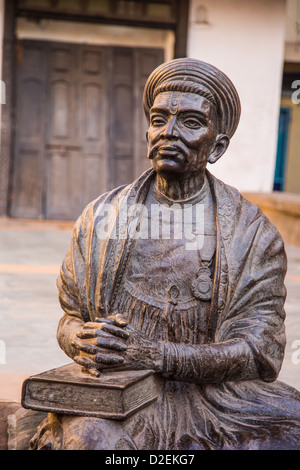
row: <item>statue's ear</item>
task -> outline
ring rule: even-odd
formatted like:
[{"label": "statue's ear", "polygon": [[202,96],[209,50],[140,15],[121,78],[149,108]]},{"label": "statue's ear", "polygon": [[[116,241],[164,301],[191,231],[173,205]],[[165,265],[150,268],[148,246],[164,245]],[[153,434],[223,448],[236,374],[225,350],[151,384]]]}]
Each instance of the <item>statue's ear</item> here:
[{"label": "statue's ear", "polygon": [[148,144],[148,130],[146,133],[146,141]]},{"label": "statue's ear", "polygon": [[209,156],[208,158],[208,162],[212,164],[218,161],[220,157],[224,154],[227,149],[229,145],[230,140],[228,136],[224,134],[222,134],[217,137],[215,145],[213,150]]}]

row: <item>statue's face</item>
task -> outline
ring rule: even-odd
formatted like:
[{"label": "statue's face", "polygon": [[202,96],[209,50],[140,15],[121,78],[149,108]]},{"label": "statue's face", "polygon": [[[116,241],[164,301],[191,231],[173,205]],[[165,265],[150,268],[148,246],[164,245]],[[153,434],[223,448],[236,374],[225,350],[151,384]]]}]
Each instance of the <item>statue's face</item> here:
[{"label": "statue's face", "polygon": [[178,92],[162,92],[156,97],[150,112],[150,123],[147,135],[148,143],[148,157],[151,159],[153,168],[159,173],[164,173],[174,177],[181,177],[204,170],[209,156],[216,143],[217,129],[217,118],[215,107],[205,98],[192,93]]}]

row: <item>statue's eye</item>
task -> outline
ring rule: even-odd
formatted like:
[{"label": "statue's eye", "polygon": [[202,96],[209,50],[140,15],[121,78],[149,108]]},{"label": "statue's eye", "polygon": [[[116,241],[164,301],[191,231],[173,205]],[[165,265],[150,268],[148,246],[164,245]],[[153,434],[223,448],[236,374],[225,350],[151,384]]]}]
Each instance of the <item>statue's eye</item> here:
[{"label": "statue's eye", "polygon": [[160,116],[153,116],[151,119],[151,125],[155,127],[163,126],[165,123],[166,122],[164,118]]},{"label": "statue's eye", "polygon": [[187,118],[183,121],[185,126],[191,129],[198,129],[202,127],[202,126],[201,122],[197,119],[191,118]]}]

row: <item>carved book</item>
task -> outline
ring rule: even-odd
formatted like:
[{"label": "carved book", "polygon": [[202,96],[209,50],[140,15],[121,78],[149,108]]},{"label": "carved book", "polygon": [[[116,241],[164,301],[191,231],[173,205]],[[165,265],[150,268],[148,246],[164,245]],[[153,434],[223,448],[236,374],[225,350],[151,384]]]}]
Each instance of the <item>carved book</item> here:
[{"label": "carved book", "polygon": [[22,407],[36,410],[50,412],[121,420],[126,418],[157,399],[161,386],[161,379],[150,370],[124,371],[106,371],[101,373],[99,377],[94,377],[82,372],[81,366],[73,363],[32,376],[25,380],[22,391]]}]

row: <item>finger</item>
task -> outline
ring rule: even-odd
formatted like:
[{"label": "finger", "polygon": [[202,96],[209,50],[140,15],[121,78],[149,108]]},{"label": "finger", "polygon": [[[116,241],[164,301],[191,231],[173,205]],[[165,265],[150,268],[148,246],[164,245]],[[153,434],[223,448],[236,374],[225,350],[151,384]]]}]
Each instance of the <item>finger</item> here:
[{"label": "finger", "polygon": [[86,373],[94,377],[98,377],[97,378],[101,375],[99,370],[89,367],[87,367],[83,366],[81,370],[82,373]]},{"label": "finger", "polygon": [[128,325],[128,321],[127,320],[123,314],[118,313],[113,315],[112,315],[107,318],[112,321],[117,325],[115,326],[124,327]]},{"label": "finger", "polygon": [[92,344],[88,342],[79,341],[73,340],[71,343],[72,346],[79,350],[93,355],[99,352],[99,348],[103,348],[111,350],[111,349],[119,351],[123,351],[127,350],[127,346],[123,343],[114,339],[115,338],[110,335],[106,337],[97,337],[96,344]]},{"label": "finger", "polygon": [[98,337],[97,340],[97,346],[102,348],[111,349],[119,351],[123,351],[127,350],[127,348],[126,344],[123,343],[114,339],[115,338]]},{"label": "finger", "polygon": [[103,354],[99,353],[95,356],[95,361],[99,364],[112,365],[116,364],[118,365],[123,363],[124,362],[124,358],[120,356],[116,355]]},{"label": "finger", "polygon": [[96,354],[98,350],[97,346],[89,343],[81,342],[74,340],[71,343],[72,346],[81,351],[83,351],[87,353],[92,355]]},{"label": "finger", "polygon": [[80,330],[77,334],[78,337],[83,338],[94,338],[98,336],[103,336],[103,332],[120,338],[127,339],[129,336],[129,332],[123,329],[110,324],[103,323],[99,325],[97,329],[86,329]]},{"label": "finger", "polygon": [[81,330],[76,333],[76,336],[79,338],[85,339],[90,338],[96,338],[101,335],[109,336],[111,336],[106,333],[102,331],[103,330],[99,328],[96,330],[97,329],[93,329],[87,330],[89,329],[83,330]]},{"label": "finger", "polygon": [[84,367],[89,368],[95,368],[96,366],[94,361],[86,357],[82,356],[75,356],[73,360],[78,364]]},{"label": "finger", "polygon": [[[99,325],[100,322],[94,321],[96,322],[88,322],[84,324],[82,328],[85,329],[99,329],[100,326]],[[105,323],[105,319],[104,318],[103,323]]]},{"label": "finger", "polygon": [[120,327],[108,324],[103,324],[102,329],[104,331],[118,337],[126,339],[129,337],[129,332],[124,329]]},{"label": "finger", "polygon": [[113,324],[115,323],[113,317],[111,316],[106,318],[102,317],[97,317],[95,318],[95,322],[100,323],[104,323]]},{"label": "finger", "polygon": [[[91,332],[95,332],[98,328],[99,331],[99,326],[101,330],[101,326],[97,323],[93,322],[88,322],[84,324],[76,333],[77,336],[80,337],[81,333],[87,331]],[[91,336],[89,337],[94,337],[97,335],[91,333]]]}]

